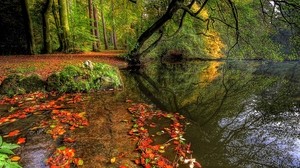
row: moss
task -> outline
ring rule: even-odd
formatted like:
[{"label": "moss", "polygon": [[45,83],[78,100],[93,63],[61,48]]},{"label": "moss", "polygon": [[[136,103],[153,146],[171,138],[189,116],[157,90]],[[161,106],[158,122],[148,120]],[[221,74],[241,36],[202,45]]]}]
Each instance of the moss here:
[{"label": "moss", "polygon": [[20,81],[20,85],[27,93],[34,92],[38,91],[45,90],[45,81],[44,81],[40,78],[41,77],[35,74],[32,75],[25,78]]},{"label": "moss", "polygon": [[68,66],[64,68],[61,72],[51,75],[47,80],[47,89],[48,91],[71,92],[87,92],[95,90],[99,90],[111,88],[116,88],[121,86],[121,81],[120,76],[118,70],[106,64],[99,63],[95,63],[92,68],[85,66]]},{"label": "moss", "polygon": [[46,89],[47,91],[70,92],[87,92],[120,87],[121,85],[121,80],[120,75],[118,69],[115,68],[106,64],[96,63],[92,67],[82,66],[75,66],[71,65],[64,68],[61,72],[55,73],[49,76],[46,82],[42,80],[39,76],[35,74],[27,77],[21,74],[14,74],[10,75],[4,80],[0,86],[0,94],[4,94],[9,96],[13,96],[17,94],[23,94],[38,91],[43,91]]},{"label": "moss", "polygon": [[23,94],[37,91],[42,90],[44,90],[45,86],[45,82],[37,75],[35,74],[27,77],[21,74],[11,74],[3,81],[0,87],[0,94],[4,94],[10,96],[12,96],[18,94]]}]

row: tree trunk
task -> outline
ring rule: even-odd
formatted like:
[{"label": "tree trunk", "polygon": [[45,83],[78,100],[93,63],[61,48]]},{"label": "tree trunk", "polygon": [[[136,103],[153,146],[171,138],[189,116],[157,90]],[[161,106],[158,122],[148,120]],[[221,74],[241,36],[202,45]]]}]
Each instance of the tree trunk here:
[{"label": "tree trunk", "polygon": [[52,53],[52,44],[50,34],[50,18],[52,10],[53,0],[47,0],[46,6],[45,7],[43,11],[43,42],[44,44],[43,53]]},{"label": "tree trunk", "polygon": [[[100,12],[101,16],[102,23],[103,33],[103,38],[106,51],[108,48],[108,43],[107,34],[106,27],[105,18],[103,12],[103,7],[101,10],[101,14]],[[104,3],[102,2],[104,1],[100,0],[101,5]]]},{"label": "tree trunk", "polygon": [[70,32],[68,19],[67,4],[67,0],[58,0],[59,7],[59,11],[61,27],[63,33],[62,42],[62,51],[67,52],[69,52],[69,36]]},{"label": "tree trunk", "polygon": [[96,43],[95,47],[96,45],[95,51],[99,51],[100,49],[100,42],[99,29],[99,25],[98,12],[96,8],[95,9],[95,5],[93,5],[93,11],[94,27],[94,34],[96,39],[95,43]]},{"label": "tree trunk", "polygon": [[[90,25],[91,33],[92,38],[95,38],[95,33],[94,28],[95,30],[94,24],[93,9],[93,2],[92,0],[88,0],[88,12],[90,21]],[[97,47],[96,44],[96,43],[93,39],[92,46],[92,50],[95,51]]]},{"label": "tree trunk", "polygon": [[117,38],[115,28],[114,12],[114,0],[111,0],[111,7],[112,13],[111,11],[112,15],[112,18],[111,16],[112,20],[112,24],[113,22],[112,29],[112,38],[114,49],[115,50],[117,50]]},{"label": "tree trunk", "polygon": [[135,46],[129,54],[129,58],[128,63],[129,61],[129,66],[140,66],[140,50],[144,43],[157,31],[162,28],[165,23],[170,20],[173,16],[180,8],[181,7],[177,4],[182,4],[183,2],[183,0],[172,0],[169,5],[167,10],[164,15],[163,15],[153,24],[146,30],[141,34],[137,41]]},{"label": "tree trunk", "polygon": [[56,30],[57,34],[59,43],[59,48],[56,50],[61,51],[62,51],[63,41],[63,33],[64,32],[60,31],[61,25],[59,17],[58,9],[56,8],[58,8],[58,4],[57,0],[53,0],[52,11],[56,27],[57,31]]},{"label": "tree trunk", "polygon": [[28,49],[30,54],[35,54],[35,49],[34,36],[33,32],[32,21],[30,16],[29,5],[29,1],[27,0],[23,0],[22,3],[22,9],[24,18],[24,22],[26,30],[26,36]]}]

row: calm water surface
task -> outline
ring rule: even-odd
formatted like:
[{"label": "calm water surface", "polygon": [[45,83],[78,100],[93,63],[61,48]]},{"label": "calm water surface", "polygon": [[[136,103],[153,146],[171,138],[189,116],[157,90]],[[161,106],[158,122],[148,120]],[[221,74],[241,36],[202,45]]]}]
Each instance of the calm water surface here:
[{"label": "calm water surface", "polygon": [[294,62],[273,63],[263,62],[195,62],[184,64],[175,64],[153,65],[145,67],[141,72],[137,73],[124,72],[125,78],[125,84],[127,92],[131,98],[144,100],[154,104],[164,110],[175,112],[179,112],[187,117],[190,123],[187,128],[185,138],[192,143],[193,156],[202,163],[203,167],[208,168],[220,167],[225,168],[239,167],[243,168],[248,167],[300,167],[300,62]]}]

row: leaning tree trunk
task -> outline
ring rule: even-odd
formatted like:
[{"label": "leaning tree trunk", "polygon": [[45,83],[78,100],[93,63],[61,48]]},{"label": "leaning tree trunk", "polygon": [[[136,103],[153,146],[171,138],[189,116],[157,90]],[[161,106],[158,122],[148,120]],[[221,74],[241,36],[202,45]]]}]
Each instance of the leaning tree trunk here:
[{"label": "leaning tree trunk", "polygon": [[128,59],[129,66],[140,66],[140,58],[141,54],[140,50],[141,48],[148,39],[156,32],[163,27],[164,24],[171,19],[176,12],[180,9],[180,5],[178,5],[183,3],[183,0],[172,0],[172,1],[169,5],[167,10],[165,14],[162,16],[153,24],[146,30],[140,35],[137,41],[135,46],[130,52],[128,56],[129,56],[129,61]]},{"label": "leaning tree trunk", "polygon": [[26,31],[27,44],[28,48],[30,54],[34,54],[35,52],[34,33],[33,35],[33,31],[32,22],[30,15],[29,6],[29,0],[22,0],[22,9],[24,18],[24,22]]},{"label": "leaning tree trunk", "polygon": [[58,0],[59,8],[60,21],[63,34],[62,41],[62,51],[67,52],[69,52],[69,36],[70,32],[68,19],[67,4],[67,0]]},{"label": "leaning tree trunk", "polygon": [[50,19],[52,10],[53,0],[47,0],[46,6],[45,7],[43,11],[43,40],[44,46],[43,53],[52,53],[52,46],[50,34]]}]

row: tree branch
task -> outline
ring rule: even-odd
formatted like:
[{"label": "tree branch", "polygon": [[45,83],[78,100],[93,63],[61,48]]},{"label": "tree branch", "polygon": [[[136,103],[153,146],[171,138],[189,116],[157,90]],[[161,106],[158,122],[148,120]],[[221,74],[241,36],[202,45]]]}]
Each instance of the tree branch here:
[{"label": "tree branch", "polygon": [[137,3],[137,0],[128,0],[133,3]]},{"label": "tree branch", "polygon": [[160,35],[158,39],[152,43],[149,47],[140,53],[140,57],[150,52],[150,50],[151,50],[156,47],[160,40],[162,39],[163,35],[163,31],[160,31]]}]

